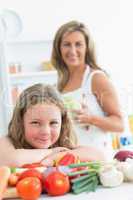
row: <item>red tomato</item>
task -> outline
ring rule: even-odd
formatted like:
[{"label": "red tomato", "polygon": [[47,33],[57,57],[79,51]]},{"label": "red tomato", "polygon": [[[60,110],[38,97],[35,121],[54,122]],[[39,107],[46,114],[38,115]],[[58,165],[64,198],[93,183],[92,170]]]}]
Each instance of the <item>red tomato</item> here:
[{"label": "red tomato", "polygon": [[25,200],[34,200],[38,199],[42,191],[42,187],[41,183],[39,179],[35,177],[28,177],[26,178],[25,178],[19,181],[16,186],[17,190],[18,193],[21,198]]},{"label": "red tomato", "polygon": [[43,177],[42,173],[35,169],[29,169],[25,171],[20,174],[19,179],[19,180],[23,179],[27,177],[35,177],[39,178],[42,183]]},{"label": "red tomato", "polygon": [[66,193],[70,190],[70,184],[68,176],[58,171],[54,171],[49,174],[48,175],[44,180],[44,188],[49,195],[55,196],[62,195]]}]

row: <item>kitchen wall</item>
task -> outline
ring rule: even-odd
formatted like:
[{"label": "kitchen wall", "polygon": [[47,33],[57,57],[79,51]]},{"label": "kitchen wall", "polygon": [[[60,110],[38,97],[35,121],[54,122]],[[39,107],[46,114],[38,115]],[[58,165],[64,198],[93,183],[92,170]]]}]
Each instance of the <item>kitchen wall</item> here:
[{"label": "kitchen wall", "polygon": [[[27,39],[36,38],[52,40],[55,33],[59,26],[64,23],[70,20],[79,20],[85,23],[89,27],[96,45],[97,52],[99,64],[107,70],[111,76],[113,81],[116,86],[118,90],[123,107],[124,111],[130,113],[128,114],[133,114],[133,81],[132,76],[131,69],[133,65],[132,53],[133,41],[133,26],[131,23],[132,15],[132,0],[99,0],[101,1],[93,0],[55,0],[57,1],[49,0],[39,0],[35,1],[31,0],[25,0],[21,1],[15,0],[0,0],[0,10],[6,8],[15,10],[20,16],[23,22],[23,29],[22,34],[18,37]],[[2,127],[2,120],[0,120],[0,130]]]},{"label": "kitchen wall", "polygon": [[[100,64],[110,71],[110,72],[116,80],[122,84],[123,80],[125,80],[124,85],[132,82],[132,75],[130,72],[130,67],[133,63],[131,56],[133,40],[132,36],[133,32],[133,27],[131,23],[132,13],[132,0],[99,0],[101,1],[93,0],[78,0],[80,1],[72,0],[59,0],[55,1],[51,0],[37,0],[39,1],[25,0],[21,1],[15,0],[1,0],[1,9],[6,8],[13,9],[17,11],[21,17],[23,22],[23,31],[21,37],[30,39],[31,37],[35,38],[37,37],[41,39],[53,39],[55,32],[61,24],[70,20],[74,19],[82,21],[86,23],[90,29],[96,44],[99,61]],[[121,72],[121,77],[119,77],[119,72]]]},{"label": "kitchen wall", "polygon": [[[4,118],[2,106],[3,106],[2,103],[2,94],[3,88],[2,90],[2,86],[0,83],[0,136],[4,134],[6,130],[5,129]],[[0,78],[0,82],[1,84],[1,80]]]}]

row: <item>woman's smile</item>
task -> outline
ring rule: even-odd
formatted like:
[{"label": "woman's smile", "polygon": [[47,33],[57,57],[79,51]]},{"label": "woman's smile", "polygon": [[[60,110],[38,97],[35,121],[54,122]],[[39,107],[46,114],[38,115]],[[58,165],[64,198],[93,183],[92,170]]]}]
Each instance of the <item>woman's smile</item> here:
[{"label": "woman's smile", "polygon": [[78,31],[76,31],[74,32],[65,34],[62,39],[61,44],[61,52],[63,60],[69,68],[70,67],[84,65],[85,63],[86,46],[85,39],[82,33]]}]

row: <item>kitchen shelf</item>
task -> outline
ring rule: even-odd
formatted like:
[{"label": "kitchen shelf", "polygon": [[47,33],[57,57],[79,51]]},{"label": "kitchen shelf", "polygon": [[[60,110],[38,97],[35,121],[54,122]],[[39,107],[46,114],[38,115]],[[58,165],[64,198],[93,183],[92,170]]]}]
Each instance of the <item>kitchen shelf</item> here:
[{"label": "kitchen shelf", "polygon": [[[17,91],[21,92],[24,89],[34,84],[39,83],[44,83],[53,85],[56,84],[57,80],[57,76],[56,71],[52,70],[48,71],[41,71],[43,66],[44,61],[45,62],[49,62],[50,61],[52,45],[52,40],[48,39],[32,38],[23,38],[22,37],[15,39],[11,40],[7,40],[3,42],[0,42],[0,50],[1,54],[0,65],[0,81],[1,87],[4,93],[4,99],[1,103],[2,111],[3,114],[2,117],[4,120],[4,125],[5,129],[6,129],[11,118],[15,100],[16,93]],[[10,73],[11,65],[12,64],[20,64],[21,68],[21,72],[14,73]]]},{"label": "kitchen shelf", "polygon": [[44,42],[46,43],[50,43],[53,41],[49,38],[39,37],[33,36],[35,37],[32,36],[31,38],[31,34],[28,38],[28,36],[25,36],[22,34],[20,35],[16,38],[12,39],[6,39],[6,44],[8,45],[12,44],[27,43],[25,44],[30,43],[40,43]]},{"label": "kitchen shelf", "polygon": [[10,79],[12,85],[17,85],[21,84],[25,82],[25,83],[34,82],[34,83],[37,82],[37,83],[39,82],[43,83],[44,82],[52,84],[56,83],[57,79],[57,72],[53,70],[54,71],[46,71],[34,72],[20,73],[22,72],[15,74],[11,74],[9,75]]}]

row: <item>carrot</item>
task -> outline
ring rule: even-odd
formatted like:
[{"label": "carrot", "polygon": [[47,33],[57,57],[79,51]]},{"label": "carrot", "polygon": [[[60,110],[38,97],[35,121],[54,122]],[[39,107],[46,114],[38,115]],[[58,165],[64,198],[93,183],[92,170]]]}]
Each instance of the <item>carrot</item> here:
[{"label": "carrot", "polygon": [[2,200],[3,196],[8,184],[8,180],[11,172],[10,173],[10,168],[6,166],[2,166],[4,167],[0,167],[0,200]]},{"label": "carrot", "polygon": [[13,198],[11,199],[19,198],[19,195],[18,195],[16,187],[10,187],[8,188],[7,188],[3,196],[3,200],[4,199],[8,198],[6,199],[10,198],[8,199]]}]

